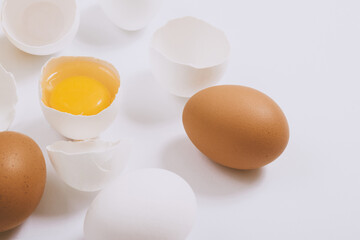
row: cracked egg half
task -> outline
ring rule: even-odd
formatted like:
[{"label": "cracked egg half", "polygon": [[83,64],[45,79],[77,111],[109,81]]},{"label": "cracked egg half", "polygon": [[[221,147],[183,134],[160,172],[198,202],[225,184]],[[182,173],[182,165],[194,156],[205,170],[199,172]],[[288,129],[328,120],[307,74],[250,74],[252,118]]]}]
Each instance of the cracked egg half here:
[{"label": "cracked egg half", "polygon": [[118,71],[109,63],[105,61],[89,57],[59,57],[50,59],[45,65],[42,70],[40,82],[40,97],[41,107],[45,117],[55,130],[65,137],[75,140],[84,140],[98,137],[114,120],[118,111],[118,93],[120,85],[120,79]]}]

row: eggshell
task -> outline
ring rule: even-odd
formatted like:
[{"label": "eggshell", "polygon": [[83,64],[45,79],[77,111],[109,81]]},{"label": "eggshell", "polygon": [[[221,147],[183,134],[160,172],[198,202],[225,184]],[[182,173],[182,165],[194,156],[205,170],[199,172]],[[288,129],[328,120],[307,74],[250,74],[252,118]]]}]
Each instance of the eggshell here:
[{"label": "eggshell", "polygon": [[74,38],[79,26],[79,13],[76,0],[4,0],[2,8],[2,27],[7,38],[19,49],[30,54],[39,55],[47,55],[52,54],[64,48]]},{"label": "eggshell", "polygon": [[67,141],[59,141],[47,147],[47,151],[52,164],[60,178],[68,185],[80,191],[97,191],[101,189],[124,169],[128,156],[130,145],[125,141],[111,142],[107,142],[99,140],[93,140],[89,141],[81,141],[77,142]]},{"label": "eggshell", "polygon": [[222,85],[208,88],[199,92],[189,99],[183,111],[183,124],[186,132],[193,144],[204,154],[212,160],[222,165],[237,169],[255,169],[263,166],[273,161],[283,152],[287,145],[289,137],[289,129],[286,117],[278,105],[268,96],[254,89],[246,87],[234,85]]},{"label": "eggshell", "polygon": [[88,211],[85,219],[84,228],[85,238],[88,240],[98,240],[102,239],[111,240],[125,239],[138,240],[185,240],[191,229],[195,221],[197,208],[195,196],[191,188],[182,178],[171,172],[160,169],[141,169],[129,173],[118,178],[112,183],[99,193],[92,203]]},{"label": "eggshell", "polygon": [[29,137],[19,133],[13,132],[0,132],[0,233],[11,229],[21,224],[36,208],[42,196],[44,190],[46,178],[46,167],[43,155],[37,144]]},{"label": "eggshell", "polygon": [[[76,140],[84,140],[98,137],[100,133],[107,129],[114,120],[118,112],[119,102],[119,94],[118,92],[120,84],[120,76],[116,69],[109,63],[105,61],[89,57],[59,57],[50,59],[45,65],[42,70],[39,87],[40,89],[39,93],[41,108],[46,119],[55,130],[65,137]],[[44,103],[43,92],[53,87],[51,82],[47,82],[48,78],[55,74],[57,74],[59,69],[63,69],[64,68],[68,69],[70,75],[84,75],[86,76],[91,73],[104,72],[114,78],[113,89],[111,90],[116,93],[113,101],[110,106],[95,115],[86,116],[84,115],[75,115],[59,111],[48,106]],[[76,67],[80,64],[88,64],[89,62],[90,66],[85,70],[78,71]],[[97,65],[91,65],[93,63]]]},{"label": "eggshell", "polygon": [[216,84],[221,78],[226,68],[227,62],[230,52],[230,45],[224,33],[220,30],[203,21],[193,17],[185,17],[169,21],[165,26],[155,32],[152,39],[150,49],[150,62],[152,71],[155,77],[161,85],[174,95],[185,97],[189,97],[198,91]]},{"label": "eggshell", "polygon": [[0,131],[4,131],[8,129],[14,119],[15,115],[15,106],[18,100],[17,97],[16,85],[15,80],[12,74],[6,71],[0,63]]},{"label": "eggshell", "polygon": [[99,0],[99,3],[105,13],[112,22],[119,27],[125,30],[132,31],[140,30],[146,26],[156,14],[161,6],[162,0]]}]

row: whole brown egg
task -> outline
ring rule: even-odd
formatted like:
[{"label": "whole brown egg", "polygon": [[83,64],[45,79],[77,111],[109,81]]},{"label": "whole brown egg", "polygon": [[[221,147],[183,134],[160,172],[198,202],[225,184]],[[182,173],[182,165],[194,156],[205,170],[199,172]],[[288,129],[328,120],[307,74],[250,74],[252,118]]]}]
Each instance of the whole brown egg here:
[{"label": "whole brown egg", "polygon": [[0,132],[0,233],[11,229],[21,224],[36,208],[42,196],[44,190],[46,178],[46,168],[44,158],[42,152],[36,143],[29,137],[19,133],[6,131],[8,132]]},{"label": "whole brown egg", "polygon": [[283,152],[287,145],[289,138],[289,129],[286,117],[278,105],[268,96],[254,89],[247,87],[235,85],[223,85],[208,88],[201,91],[190,98],[184,108],[183,115],[183,125],[188,136],[192,142],[202,153],[215,162],[228,167],[238,169],[254,169],[259,168],[273,161]]}]

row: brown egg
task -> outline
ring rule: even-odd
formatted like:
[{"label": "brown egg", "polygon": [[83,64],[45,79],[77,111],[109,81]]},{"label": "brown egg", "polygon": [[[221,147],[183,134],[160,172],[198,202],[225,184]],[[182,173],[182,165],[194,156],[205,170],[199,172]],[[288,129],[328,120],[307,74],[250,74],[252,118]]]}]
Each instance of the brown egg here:
[{"label": "brown egg", "polygon": [[44,158],[42,152],[36,143],[29,137],[19,133],[13,132],[0,132],[0,232],[3,232],[13,228],[21,224],[36,208],[42,196],[44,190],[46,178],[46,168]]},{"label": "brown egg", "polygon": [[183,112],[183,122],[185,130],[193,144],[204,154],[213,161],[225,166],[237,169],[255,169],[263,166],[275,160],[283,151],[287,145],[289,137],[289,127],[285,116],[279,106],[268,96],[254,89],[246,87],[234,85],[225,85],[207,88],[197,93],[188,100]]}]

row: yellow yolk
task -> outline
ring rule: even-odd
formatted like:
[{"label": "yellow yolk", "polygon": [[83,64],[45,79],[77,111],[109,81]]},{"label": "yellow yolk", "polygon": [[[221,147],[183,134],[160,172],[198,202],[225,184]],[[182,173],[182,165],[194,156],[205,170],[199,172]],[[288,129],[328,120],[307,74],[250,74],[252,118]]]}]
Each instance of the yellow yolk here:
[{"label": "yellow yolk", "polygon": [[50,107],[62,112],[65,112],[76,115],[94,115],[98,113],[109,106],[112,100],[111,95],[108,89],[99,81],[89,77],[83,76],[75,76],[63,80],[56,85],[52,91],[50,96],[49,103]]}]

